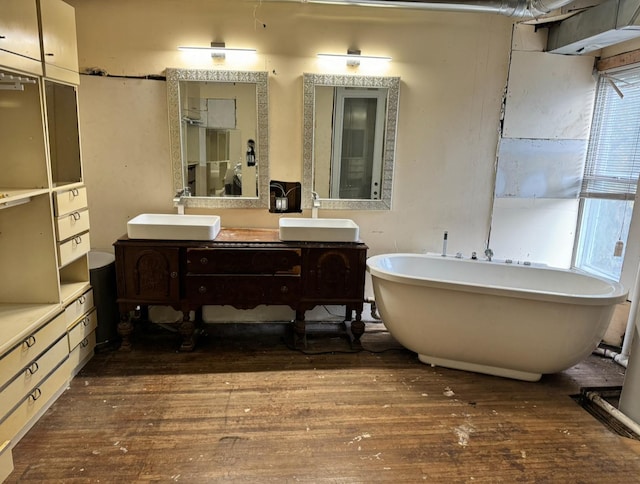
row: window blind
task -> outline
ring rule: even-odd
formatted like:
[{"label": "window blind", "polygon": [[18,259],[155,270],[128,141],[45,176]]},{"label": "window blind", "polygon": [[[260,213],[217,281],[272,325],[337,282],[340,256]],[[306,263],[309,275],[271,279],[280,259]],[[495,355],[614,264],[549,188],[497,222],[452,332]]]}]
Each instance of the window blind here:
[{"label": "window blind", "polygon": [[589,146],[587,152],[584,174],[580,196],[584,198],[597,198],[627,200],[634,200],[640,171],[640,66],[609,73],[601,73],[598,80]]}]

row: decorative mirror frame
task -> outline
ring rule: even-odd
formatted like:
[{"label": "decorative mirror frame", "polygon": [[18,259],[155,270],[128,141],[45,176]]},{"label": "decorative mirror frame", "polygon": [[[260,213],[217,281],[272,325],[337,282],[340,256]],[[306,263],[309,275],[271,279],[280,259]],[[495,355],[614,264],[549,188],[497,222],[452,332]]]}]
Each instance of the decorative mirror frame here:
[{"label": "decorative mirror frame", "polygon": [[226,71],[220,70],[167,68],[166,72],[170,143],[170,154],[172,165],[172,171],[174,194],[185,186],[182,153],[182,147],[179,82],[184,81],[217,82],[234,83],[256,83],[257,121],[258,197],[202,197],[194,196],[185,198],[185,206],[193,208],[266,208],[269,204],[269,148],[268,125],[268,71]]},{"label": "decorative mirror frame", "polygon": [[314,158],[315,86],[322,86],[370,88],[388,88],[388,93],[384,137],[384,152],[382,164],[382,177],[381,198],[377,200],[343,199],[321,199],[321,208],[327,209],[378,210],[391,210],[392,188],[395,154],[399,96],[400,77],[363,76],[357,75],[331,75],[303,73],[303,193],[309,195],[303,197],[303,208],[309,209],[312,205],[312,197],[314,174]]}]

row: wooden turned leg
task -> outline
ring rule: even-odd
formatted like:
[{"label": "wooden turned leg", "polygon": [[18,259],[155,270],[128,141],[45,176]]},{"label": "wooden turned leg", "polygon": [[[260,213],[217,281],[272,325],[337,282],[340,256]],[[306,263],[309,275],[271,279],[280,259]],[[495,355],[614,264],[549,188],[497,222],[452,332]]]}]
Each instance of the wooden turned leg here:
[{"label": "wooden turned leg", "polygon": [[117,329],[118,334],[121,339],[120,350],[125,351],[131,351],[132,347],[130,337],[133,331],[133,325],[130,319],[129,312],[120,314],[120,320],[118,324]]},{"label": "wooden turned leg", "polygon": [[180,347],[180,351],[190,352],[194,350],[195,344],[195,322],[191,321],[189,317],[189,311],[183,312],[183,320],[180,327],[179,331],[183,339]]},{"label": "wooden turned leg", "polygon": [[356,309],[356,316],[355,320],[351,322],[351,332],[353,336],[353,344],[361,345],[360,338],[364,332],[365,328],[365,324],[362,320],[362,309]]},{"label": "wooden turned leg", "polygon": [[303,344],[306,348],[306,332],[305,311],[296,310],[296,318],[294,322],[294,345],[299,346],[297,345]]}]

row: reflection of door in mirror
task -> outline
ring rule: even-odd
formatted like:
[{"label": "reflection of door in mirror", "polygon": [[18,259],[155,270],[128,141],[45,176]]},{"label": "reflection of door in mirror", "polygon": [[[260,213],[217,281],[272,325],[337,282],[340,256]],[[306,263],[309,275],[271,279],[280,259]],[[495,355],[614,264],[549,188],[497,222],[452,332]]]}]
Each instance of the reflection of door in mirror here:
[{"label": "reflection of door in mirror", "polygon": [[334,108],[332,169],[330,198],[347,199],[380,199],[380,194],[384,123],[386,104],[386,90],[373,89],[336,88]]},{"label": "reflection of door in mirror", "polygon": [[384,137],[387,103],[388,88],[357,88],[330,86],[315,86],[314,149],[314,190],[323,198],[349,200],[380,200],[383,169]]}]

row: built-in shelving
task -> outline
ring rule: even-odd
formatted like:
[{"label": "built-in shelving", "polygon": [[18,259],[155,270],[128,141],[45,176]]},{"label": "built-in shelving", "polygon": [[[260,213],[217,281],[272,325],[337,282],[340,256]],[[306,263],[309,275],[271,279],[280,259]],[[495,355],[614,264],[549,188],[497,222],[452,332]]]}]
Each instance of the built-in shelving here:
[{"label": "built-in shelving", "polygon": [[10,460],[12,448],[63,391],[67,383],[92,356],[95,345],[96,313],[89,279],[88,254],[90,248],[87,194],[83,182],[78,122],[77,85],[79,81],[75,32],[75,10],[62,0],[0,0],[0,274],[0,403],[0,443],[10,442],[0,457]]}]

